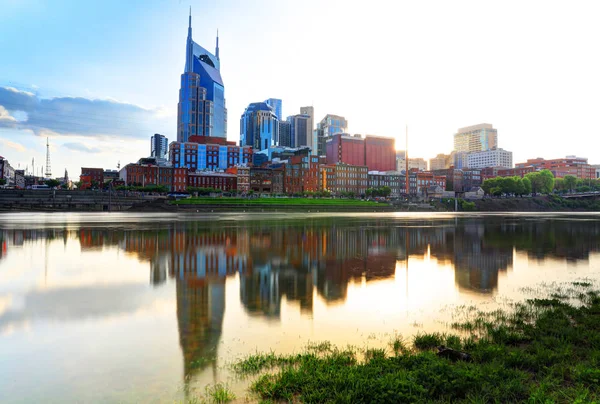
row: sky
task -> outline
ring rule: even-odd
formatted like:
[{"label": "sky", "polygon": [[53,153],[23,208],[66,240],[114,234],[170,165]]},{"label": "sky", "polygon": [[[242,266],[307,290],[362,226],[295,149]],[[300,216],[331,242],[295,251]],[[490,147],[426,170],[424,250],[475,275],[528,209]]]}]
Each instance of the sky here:
[{"label": "sky", "polygon": [[398,149],[404,149],[406,124],[409,129],[409,156],[429,159],[439,153],[450,153],[457,128],[487,122],[497,127],[499,146],[514,153],[514,163],[535,157],[556,158],[568,155],[587,156],[592,164],[600,164],[600,128],[596,119],[600,108],[600,55],[597,43],[600,33],[597,17],[600,7],[597,1],[442,1],[264,0],[128,0],[83,1],[77,0],[0,0],[0,153],[15,167],[26,168],[35,159],[36,172],[45,164],[46,138],[50,139],[53,176],[62,176],[66,168],[72,178],[79,176],[81,166],[114,168],[150,155],[150,135],[160,133],[175,141],[179,80],[184,67],[188,14],[192,6],[193,40],[212,50],[219,29],[221,66],[228,112],[228,138],[239,142],[239,118],[248,103],[281,97],[284,116],[298,113],[301,106],[314,105],[316,123],[328,113],[346,116],[350,132],[395,137]]}]

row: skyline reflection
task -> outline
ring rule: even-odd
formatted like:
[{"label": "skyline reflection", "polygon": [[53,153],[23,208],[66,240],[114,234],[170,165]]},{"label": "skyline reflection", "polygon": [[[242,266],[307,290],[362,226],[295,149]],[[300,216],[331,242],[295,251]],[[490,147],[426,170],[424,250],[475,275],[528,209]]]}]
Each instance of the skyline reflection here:
[{"label": "skyline reflection", "polygon": [[[439,265],[450,266],[454,272],[454,286],[460,292],[490,295],[498,289],[499,275],[512,269],[515,254],[524,254],[533,261],[557,260],[569,263],[589,261],[590,255],[600,251],[600,222],[581,220],[576,223],[560,220],[543,220],[531,221],[507,218],[425,220],[359,219],[345,220],[308,218],[304,220],[225,222],[178,221],[138,225],[108,224],[104,227],[85,225],[35,229],[0,229],[0,265],[12,252],[42,243],[62,244],[66,247],[69,240],[77,241],[82,259],[89,255],[111,249],[148,265],[148,282],[152,287],[149,292],[136,285],[119,288],[102,285],[34,292],[26,294],[23,312],[0,311],[0,329],[13,323],[24,323],[33,318],[61,320],[107,315],[125,310],[135,311],[140,301],[151,299],[152,289],[159,290],[174,281],[177,329],[183,360],[184,380],[207,369],[217,374],[218,348],[222,337],[226,308],[227,294],[236,294],[245,314],[274,323],[282,322],[282,300],[299,305],[301,316],[311,317],[315,309],[315,295],[328,306],[342,305],[348,298],[349,286],[354,283],[370,283],[395,277],[398,266],[405,267],[410,260],[435,259]],[[239,290],[228,290],[227,280],[239,277]],[[82,306],[78,303],[83,300],[92,302]]]}]

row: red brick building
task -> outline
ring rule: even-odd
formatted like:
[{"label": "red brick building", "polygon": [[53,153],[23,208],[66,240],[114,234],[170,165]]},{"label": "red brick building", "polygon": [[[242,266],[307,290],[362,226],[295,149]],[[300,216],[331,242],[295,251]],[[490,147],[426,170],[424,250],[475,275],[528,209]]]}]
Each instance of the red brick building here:
[{"label": "red brick building", "polygon": [[[426,194],[428,188],[434,186],[438,186],[442,188],[442,190],[446,190],[446,176],[436,175],[432,172],[418,171],[416,174],[416,193],[420,195]],[[411,189],[411,194],[413,191]]]},{"label": "red brick building", "polygon": [[235,175],[237,178],[237,188],[238,192],[243,193],[247,193],[250,189],[250,168],[243,166],[234,166],[236,167],[231,167],[226,170],[226,173]]},{"label": "red brick building", "polygon": [[371,171],[392,171],[396,170],[396,162],[395,139],[391,138],[375,136],[367,136],[364,141],[365,145],[365,164],[369,169]]},{"label": "red brick building", "polygon": [[320,157],[307,154],[305,155],[290,157],[284,165],[284,192],[290,194],[308,192],[317,192],[321,189],[319,181],[320,173]]},{"label": "red brick building", "polygon": [[98,187],[102,187],[104,183],[104,169],[100,168],[95,168],[81,167],[80,183],[81,181],[80,189],[88,189],[92,187],[92,185],[96,185]]},{"label": "red brick building", "polygon": [[369,136],[363,138],[359,135],[339,134],[335,134],[328,139],[326,143],[326,163],[329,165],[341,163],[358,166],[367,166],[369,171],[392,171],[396,169],[395,139],[376,136]]},{"label": "red brick building", "polygon": [[326,163],[329,165],[340,163],[357,166],[365,166],[365,154],[364,139],[359,135],[352,135],[339,133],[332,136],[326,141]]},{"label": "red brick building", "polygon": [[595,168],[588,164],[588,159],[572,156],[568,156],[563,158],[548,160],[541,158],[529,159],[524,163],[515,164],[515,168],[522,169],[532,169],[532,171],[540,171],[546,169],[550,170],[556,178],[563,178],[567,175],[571,175],[581,179],[595,179]]},{"label": "red brick building", "polygon": [[365,166],[355,166],[342,163],[335,164],[322,166],[321,171],[322,185],[323,189],[338,195],[347,192],[351,193],[357,196],[365,195],[368,184],[368,168]]},{"label": "red brick building", "polygon": [[183,168],[163,167],[155,165],[133,164],[128,164],[120,170],[119,175],[121,180],[128,186],[164,186],[171,192],[176,192],[185,191],[187,187],[187,169]]},{"label": "red brick building", "polygon": [[188,181],[188,186],[200,188],[211,188],[218,189],[225,192],[233,191],[237,190],[237,177],[235,174],[212,172],[189,172],[187,177]]}]

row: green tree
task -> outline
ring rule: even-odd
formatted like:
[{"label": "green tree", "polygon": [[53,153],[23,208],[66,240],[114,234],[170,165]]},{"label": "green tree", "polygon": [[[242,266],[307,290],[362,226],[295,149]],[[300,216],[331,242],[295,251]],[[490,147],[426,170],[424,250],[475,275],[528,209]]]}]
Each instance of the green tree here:
[{"label": "green tree", "polygon": [[6,185],[7,182],[6,179],[2,178],[0,180],[0,186],[5,185]]},{"label": "green tree", "polygon": [[388,197],[390,196],[392,191],[390,187],[389,186],[385,186],[380,189],[381,196]]},{"label": "green tree", "polygon": [[577,185],[577,177],[576,177],[572,175],[567,175],[561,180],[564,184],[565,189],[567,189],[571,194]]},{"label": "green tree", "polygon": [[555,178],[553,174],[550,170],[545,169],[545,170],[540,171],[541,182],[542,184],[541,188],[541,192],[544,194],[549,194],[553,191]]},{"label": "green tree", "polygon": [[528,195],[532,193],[532,185],[530,179],[526,177],[522,178],[523,189],[523,193],[524,195]]},{"label": "green tree", "polygon": [[45,181],[45,183],[48,187],[53,188],[57,187],[61,184],[60,183],[58,180],[54,179],[50,179],[50,180]]},{"label": "green tree", "polygon": [[531,184],[532,194],[535,195],[538,193],[542,192],[543,180],[544,179],[540,176],[540,172],[532,172],[526,174],[526,178],[528,178]]}]

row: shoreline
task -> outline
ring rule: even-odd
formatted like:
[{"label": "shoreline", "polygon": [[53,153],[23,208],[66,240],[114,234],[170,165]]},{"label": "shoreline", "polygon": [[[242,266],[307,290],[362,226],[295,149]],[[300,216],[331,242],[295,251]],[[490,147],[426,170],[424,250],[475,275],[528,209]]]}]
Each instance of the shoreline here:
[{"label": "shoreline", "polygon": [[[274,352],[252,354],[232,364],[235,375],[248,380],[249,392],[258,400],[297,402],[470,402],[594,402],[600,398],[600,388],[597,382],[600,375],[600,290],[589,280],[575,280],[547,290],[545,296],[534,296],[505,310],[485,311],[469,308],[461,320],[451,323],[448,332],[419,333],[409,342],[396,335],[386,348],[337,347],[326,341],[308,345],[302,352],[290,355],[281,355]],[[227,386],[221,384],[219,388],[227,390]]]}]

